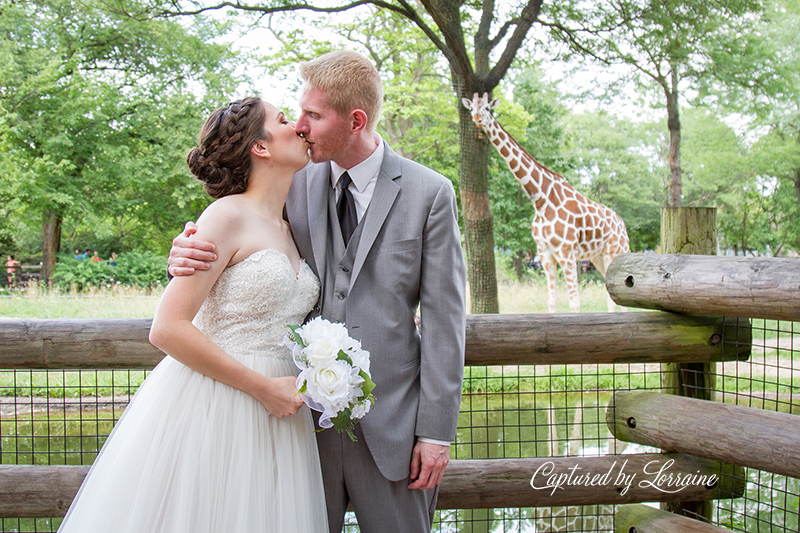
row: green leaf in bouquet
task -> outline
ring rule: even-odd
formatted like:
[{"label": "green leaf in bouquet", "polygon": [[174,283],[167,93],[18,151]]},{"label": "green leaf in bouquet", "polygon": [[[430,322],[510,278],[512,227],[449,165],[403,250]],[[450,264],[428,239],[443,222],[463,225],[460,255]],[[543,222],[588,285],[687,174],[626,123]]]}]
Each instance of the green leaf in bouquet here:
[{"label": "green leaf in bouquet", "polygon": [[347,362],[351,367],[355,366],[351,359],[343,350],[339,350],[337,357],[337,360],[341,360]]},{"label": "green leaf in bouquet", "polygon": [[347,407],[335,417],[331,419],[334,429],[340,432],[345,432],[353,442],[357,441],[354,431],[356,422],[351,419],[351,410]]},{"label": "green leaf in bouquet", "polygon": [[359,371],[359,376],[363,378],[364,382],[362,386],[362,391],[365,397],[369,397],[375,387],[375,384],[363,369]]},{"label": "green leaf in bouquet", "polygon": [[301,336],[296,331],[302,327],[301,325],[287,325],[287,328],[290,330],[288,334],[289,338],[294,342],[295,342],[301,346],[301,348],[305,348],[306,346],[303,341]]}]

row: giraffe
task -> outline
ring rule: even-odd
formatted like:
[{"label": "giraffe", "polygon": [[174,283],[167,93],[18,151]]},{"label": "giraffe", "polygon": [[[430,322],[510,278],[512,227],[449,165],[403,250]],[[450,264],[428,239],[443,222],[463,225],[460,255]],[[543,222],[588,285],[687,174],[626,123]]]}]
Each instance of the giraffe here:
[{"label": "giraffe", "polygon": [[[605,278],[606,268],[614,257],[629,252],[629,241],[624,221],[613,210],[581,195],[562,176],[539,163],[506,132],[494,118],[490,111],[496,106],[496,100],[489,102],[487,92],[481,97],[475,92],[473,99],[462,98],[463,105],[472,113],[474,122],[487,133],[489,139],[504,159],[525,193],[533,204],[536,212],[530,229],[537,246],[548,283],[548,312],[556,312],[557,292],[557,264],[561,265],[567,284],[570,312],[579,312],[580,308],[577,277],[577,261],[590,260]],[[608,311],[614,312],[616,305],[608,296]]]}]

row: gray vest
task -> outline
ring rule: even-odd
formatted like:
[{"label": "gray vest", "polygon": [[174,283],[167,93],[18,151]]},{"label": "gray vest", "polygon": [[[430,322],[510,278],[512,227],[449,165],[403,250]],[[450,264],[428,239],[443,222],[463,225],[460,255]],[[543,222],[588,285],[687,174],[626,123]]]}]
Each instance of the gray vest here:
[{"label": "gray vest", "polygon": [[322,303],[321,314],[323,318],[337,322],[346,323],[346,305],[349,292],[352,271],[363,227],[363,221],[366,216],[362,216],[346,249],[343,240],[337,214],[335,196],[336,191],[329,186],[328,205],[328,228],[326,252],[327,252],[325,272],[319,274],[323,277],[322,290]]}]

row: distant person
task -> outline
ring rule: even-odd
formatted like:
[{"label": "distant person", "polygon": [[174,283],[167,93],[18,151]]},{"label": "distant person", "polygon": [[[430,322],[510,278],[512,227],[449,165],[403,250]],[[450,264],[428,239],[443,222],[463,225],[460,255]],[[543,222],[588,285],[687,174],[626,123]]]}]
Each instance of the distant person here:
[{"label": "distant person", "polygon": [[85,259],[89,259],[91,256],[91,249],[87,248],[82,256],[84,260]]},{"label": "distant person", "polygon": [[92,261],[96,263],[98,263],[102,261],[102,260],[97,251],[96,251],[92,254],[91,259]]},{"label": "distant person", "polygon": [[16,279],[18,267],[21,266],[19,262],[15,260],[15,255],[8,255],[5,265],[7,268],[7,277],[8,285],[11,286],[16,284]]},{"label": "distant person", "polygon": [[84,259],[84,255],[83,254],[79,249],[75,249],[75,253],[74,258],[76,260],[80,260]]},{"label": "distant person", "polygon": [[117,254],[114,252],[112,252],[108,261],[108,265],[114,267],[117,265]]}]

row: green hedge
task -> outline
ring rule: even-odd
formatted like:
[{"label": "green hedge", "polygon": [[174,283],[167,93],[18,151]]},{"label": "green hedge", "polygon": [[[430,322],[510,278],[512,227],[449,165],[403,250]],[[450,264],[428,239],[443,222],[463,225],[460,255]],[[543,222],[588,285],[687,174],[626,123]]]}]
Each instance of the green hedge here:
[{"label": "green hedge", "polygon": [[151,288],[155,286],[164,286],[167,282],[167,258],[151,252],[129,252],[119,254],[116,260],[116,266],[110,266],[106,260],[95,262],[90,259],[75,259],[71,256],[61,256],[58,261],[52,279],[54,286],[67,290],[75,290],[82,291],[92,287],[110,286],[119,284],[144,288]]}]

